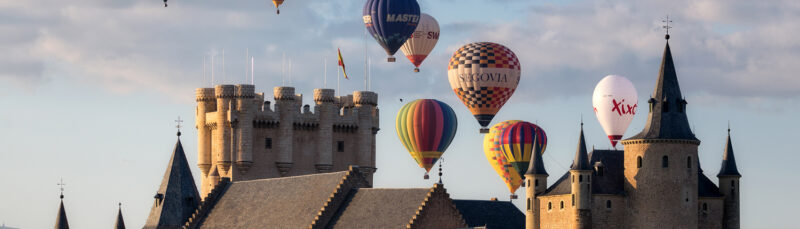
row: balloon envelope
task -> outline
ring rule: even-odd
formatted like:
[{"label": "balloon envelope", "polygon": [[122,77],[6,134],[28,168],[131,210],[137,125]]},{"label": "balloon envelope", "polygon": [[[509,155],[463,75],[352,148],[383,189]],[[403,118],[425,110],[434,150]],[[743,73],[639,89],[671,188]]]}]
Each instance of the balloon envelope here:
[{"label": "balloon envelope", "polygon": [[521,121],[512,124],[502,129],[500,140],[500,149],[503,154],[508,160],[512,167],[516,169],[520,177],[524,177],[524,174],[527,170],[531,157],[531,152],[538,152],[543,154],[546,148],[547,142],[547,138],[543,129],[536,125],[528,122]]},{"label": "balloon envelope", "polygon": [[613,148],[622,137],[636,113],[638,105],[638,96],[636,90],[633,85],[627,78],[616,75],[609,75],[600,80],[594,91],[592,100],[594,111],[599,122],[608,136]]},{"label": "balloon envelope", "polygon": [[515,54],[505,46],[489,42],[480,42],[465,45],[455,52],[448,65],[448,79],[453,90],[475,117],[484,130],[489,124],[495,115],[512,95],[516,89],[520,79],[520,64]]},{"label": "balloon envelope", "polygon": [[283,5],[284,0],[274,0],[272,1],[276,8],[278,15],[280,12],[279,7],[282,3]]},{"label": "balloon envelope", "polygon": [[515,120],[499,122],[491,128],[489,133],[484,136],[484,153],[489,163],[507,186],[511,193],[515,193],[517,189],[521,186],[523,179],[516,170],[508,161],[500,150],[501,145],[499,140],[503,129],[512,124],[521,121]]},{"label": "balloon envelope", "polygon": [[367,29],[377,41],[384,49],[390,57],[388,61],[393,62],[394,57],[392,57],[397,51],[406,41],[416,28],[420,19],[420,11],[419,6],[416,0],[367,0],[362,13],[364,23]]},{"label": "balloon envelope", "polygon": [[431,16],[423,13],[420,20],[419,24],[416,29],[401,48],[402,51],[415,67],[415,72],[419,72],[419,67],[424,60],[430,53],[438,41],[440,30],[438,22]]},{"label": "balloon envelope", "polygon": [[396,119],[396,130],[399,138],[419,166],[423,168],[428,172],[445,151],[452,141],[455,135],[457,128],[457,120],[454,111],[446,104],[440,101],[432,99],[420,99],[408,103],[401,108]]}]

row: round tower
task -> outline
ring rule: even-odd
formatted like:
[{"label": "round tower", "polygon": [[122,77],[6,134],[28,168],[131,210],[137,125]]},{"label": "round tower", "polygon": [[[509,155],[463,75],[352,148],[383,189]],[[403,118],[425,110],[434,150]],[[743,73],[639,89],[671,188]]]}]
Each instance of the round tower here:
[{"label": "round tower", "polygon": [[286,176],[289,172],[293,165],[293,160],[292,156],[293,152],[293,131],[294,119],[299,111],[299,105],[296,101],[295,89],[292,87],[274,87],[275,110],[279,116],[279,130],[277,146],[278,158],[277,156],[276,165],[281,176]]},{"label": "round tower", "polygon": [[236,159],[236,166],[242,173],[246,173],[253,164],[253,122],[256,112],[255,106],[258,104],[254,101],[255,95],[255,89],[254,85],[240,85],[235,85],[236,93],[236,110],[238,114],[235,122],[237,146]]},{"label": "round tower", "polygon": [[592,196],[591,189],[591,176],[593,171],[587,153],[583,131],[583,125],[581,122],[581,128],[578,146],[576,152],[576,154],[569,172],[570,173],[571,191],[571,204],[575,211],[574,216],[576,217],[571,228],[582,229],[590,229],[592,226],[592,216],[591,212],[592,206],[591,200]]},{"label": "round tower", "polygon": [[376,93],[369,91],[357,91],[352,94],[353,103],[358,114],[358,127],[357,131],[359,142],[357,150],[357,159],[358,165],[368,173],[369,179],[371,183],[371,174],[375,169],[375,153],[372,147],[378,125],[376,124],[377,118],[376,108],[378,100],[378,96]]},{"label": "round tower", "polygon": [[213,142],[212,147],[218,171],[221,177],[228,176],[228,172],[231,164],[232,155],[231,148],[231,139],[232,135],[230,115],[231,115],[231,106],[235,97],[235,89],[234,85],[215,85],[216,106],[217,104],[216,128],[213,132]]},{"label": "round tower", "polygon": [[334,95],[335,91],[332,89],[315,89],[313,95],[314,101],[316,104],[315,111],[319,116],[319,127],[317,141],[318,139],[317,159],[316,157],[315,168],[320,173],[329,172],[333,166],[333,122],[338,114],[338,110],[334,103],[335,98]]},{"label": "round tower", "polygon": [[740,228],[740,183],[741,175],[738,170],[735,159],[730,136],[730,129],[728,129],[728,134],[727,143],[724,152],[721,168],[717,176],[719,180],[719,186],[720,192],[724,195],[723,206],[723,229],[736,229]]},{"label": "round tower", "polygon": [[548,174],[545,169],[541,153],[534,147],[535,152],[531,153],[531,160],[528,168],[525,174],[526,202],[525,203],[526,225],[526,229],[540,229],[540,217],[541,217],[539,209],[540,203],[537,196],[544,193],[547,188],[547,182]]},{"label": "round tower", "polygon": [[211,140],[211,128],[206,125],[206,115],[208,112],[212,112],[216,110],[216,108],[214,88],[198,88],[196,91],[196,100],[197,104],[196,111],[196,127],[198,131],[198,167],[200,168],[203,177],[207,175],[212,164]]}]

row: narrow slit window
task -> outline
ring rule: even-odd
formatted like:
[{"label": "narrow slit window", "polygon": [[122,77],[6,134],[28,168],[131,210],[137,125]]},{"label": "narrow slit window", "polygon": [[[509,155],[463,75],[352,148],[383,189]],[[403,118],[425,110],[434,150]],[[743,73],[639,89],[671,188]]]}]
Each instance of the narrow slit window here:
[{"label": "narrow slit window", "polygon": [[643,157],[639,156],[637,158],[637,168],[641,168],[642,166],[642,158]]},{"label": "narrow slit window", "polygon": [[608,200],[606,202],[606,208],[610,209],[612,205],[611,206],[611,202],[612,201]]},{"label": "narrow slit window", "polygon": [[272,149],[272,138],[265,138],[265,148],[268,149]]},{"label": "narrow slit window", "polygon": [[564,201],[561,201],[560,204],[560,209],[564,209]]},{"label": "narrow slit window", "polygon": [[344,146],[344,141],[338,141],[337,144],[337,152],[344,152],[345,144]]},{"label": "narrow slit window", "polygon": [[662,159],[662,166],[663,168],[667,168],[669,163],[668,158],[668,156],[663,156]]},{"label": "narrow slit window", "polygon": [[690,155],[688,158],[687,156],[687,168],[692,168],[692,159]]}]

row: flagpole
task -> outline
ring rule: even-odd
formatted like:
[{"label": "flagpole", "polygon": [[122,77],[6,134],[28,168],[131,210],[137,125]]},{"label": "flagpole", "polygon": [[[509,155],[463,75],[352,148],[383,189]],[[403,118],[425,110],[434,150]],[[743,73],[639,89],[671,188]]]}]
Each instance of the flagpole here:
[{"label": "flagpole", "polygon": [[254,57],[251,57],[251,84],[254,85]]},{"label": "flagpole", "polygon": [[281,86],[285,86],[284,74],[285,62],[285,52],[283,52],[282,56],[282,60],[281,77],[281,82],[282,80]]},{"label": "flagpole", "polygon": [[206,75],[206,57],[204,54],[203,59],[203,80],[201,84],[204,88],[205,85]]},{"label": "flagpole", "polygon": [[367,80],[368,62],[367,57],[368,53],[366,37],[366,29],[363,36],[362,36],[364,43],[364,48],[365,46],[364,52],[365,50],[364,63],[364,89],[365,91],[368,90],[367,87]]},{"label": "flagpole", "polygon": [[225,62],[225,50],[223,47],[222,52],[222,60],[223,64],[222,68],[223,74],[223,84],[227,83],[226,80]]},{"label": "flagpole", "polygon": [[324,56],[324,64],[323,62],[324,68],[324,83],[323,88],[327,88],[327,56]]},{"label": "flagpole", "polygon": [[212,54],[211,57],[211,83],[210,81],[211,87],[214,87],[214,54]]},{"label": "flagpole", "polygon": [[337,68],[337,95],[340,95],[340,70],[339,72]]},{"label": "flagpole", "polygon": [[248,77],[247,67],[247,63],[250,58],[249,53],[249,48],[246,48],[245,66],[244,73],[245,71],[245,83]]}]

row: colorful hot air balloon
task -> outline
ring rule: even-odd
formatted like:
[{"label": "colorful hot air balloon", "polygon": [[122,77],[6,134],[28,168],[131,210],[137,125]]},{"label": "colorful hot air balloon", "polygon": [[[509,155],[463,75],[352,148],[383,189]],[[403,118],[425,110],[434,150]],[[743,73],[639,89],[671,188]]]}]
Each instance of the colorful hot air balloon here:
[{"label": "colorful hot air balloon", "polygon": [[423,13],[416,29],[401,48],[401,49],[406,56],[415,66],[414,72],[419,72],[419,67],[424,60],[435,46],[439,38],[440,29],[437,21],[432,16]]},{"label": "colorful hot air balloon", "polygon": [[363,9],[363,20],[368,30],[389,55],[388,62],[395,62],[394,55],[397,51],[406,41],[416,28],[420,19],[420,11],[419,6],[416,0],[368,0]]},{"label": "colorful hot air balloon", "polygon": [[451,107],[440,101],[432,99],[420,99],[411,102],[403,106],[398,113],[396,120],[396,128],[398,136],[418,165],[426,170],[424,178],[428,180],[428,173],[433,166],[453,140],[457,129],[457,119],[455,114]]},{"label": "colorful hot air balloon", "polygon": [[481,133],[488,133],[488,126],[495,115],[513,94],[520,80],[520,64],[515,54],[505,46],[489,42],[480,42],[465,45],[455,52],[450,60],[448,68],[448,77],[451,86],[454,91],[472,113],[482,127]]},{"label": "colorful hot air balloon", "polygon": [[612,145],[614,147],[624,134],[635,114],[638,104],[638,96],[636,90],[633,85],[627,78],[616,75],[608,75],[601,80],[597,85],[594,91],[592,101],[595,113],[601,125],[607,134]]},{"label": "colorful hot air balloon", "polygon": [[279,6],[282,4],[283,4],[284,0],[274,0],[272,1],[276,8],[276,14],[280,14]]},{"label": "colorful hot air balloon", "polygon": [[512,124],[504,128],[501,133],[500,142],[500,149],[503,154],[511,165],[518,173],[520,177],[524,177],[524,175],[527,170],[531,157],[531,152],[536,152],[543,154],[546,148],[547,142],[547,138],[543,129],[536,125],[528,122],[521,121]]},{"label": "colorful hot air balloon", "polygon": [[500,142],[499,142],[503,128],[520,121],[515,120],[501,122],[495,125],[490,129],[490,133],[484,136],[484,152],[487,160],[496,172],[504,181],[512,194],[512,199],[517,195],[513,195],[522,184],[524,180],[520,177],[518,172],[511,165],[500,150]]}]

